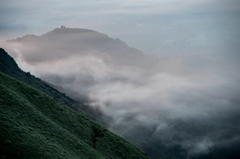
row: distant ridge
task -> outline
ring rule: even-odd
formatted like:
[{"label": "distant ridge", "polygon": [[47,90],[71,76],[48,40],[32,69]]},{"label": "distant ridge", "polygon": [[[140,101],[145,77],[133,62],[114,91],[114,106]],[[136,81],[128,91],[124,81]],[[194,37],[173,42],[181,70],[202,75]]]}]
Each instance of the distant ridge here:
[{"label": "distant ridge", "polygon": [[[34,35],[30,34],[8,41],[9,43],[28,44],[35,48],[30,53],[28,49],[20,50],[28,55],[23,58],[29,63],[38,63],[43,61],[54,60],[65,58],[69,56],[93,54],[104,58],[104,60],[110,63],[131,65],[140,67],[152,65],[156,63],[156,59],[145,56],[144,53],[132,47],[130,47],[124,42],[119,39],[115,39],[108,36],[108,35],[91,30],[79,28],[70,28],[61,26],[63,27],[53,29],[53,30],[39,36]],[[45,51],[41,50],[46,47]],[[125,58],[126,55],[129,58]],[[66,57],[66,52],[68,54]]]}]

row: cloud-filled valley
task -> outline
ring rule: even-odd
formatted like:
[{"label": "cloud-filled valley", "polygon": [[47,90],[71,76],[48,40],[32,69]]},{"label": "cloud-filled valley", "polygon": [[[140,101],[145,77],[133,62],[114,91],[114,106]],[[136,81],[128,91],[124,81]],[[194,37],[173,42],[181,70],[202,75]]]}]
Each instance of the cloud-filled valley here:
[{"label": "cloud-filled valley", "polygon": [[[177,153],[175,157],[192,158],[198,154],[206,154],[228,147],[240,144],[240,126],[240,77],[239,68],[205,58],[200,55],[189,55],[159,58],[145,55],[142,52],[130,47],[125,43],[118,39],[109,38],[107,35],[90,30],[69,28],[61,27],[40,36],[28,35],[12,40],[5,42],[3,45],[10,55],[14,57],[20,67],[24,70],[48,82],[65,89],[67,94],[78,100],[84,101],[89,105],[100,110],[105,114],[111,118],[108,128],[114,132],[140,145],[141,148],[151,153],[154,147],[161,149],[167,152],[174,151]],[[155,155],[151,158],[157,158]],[[146,145],[150,146],[149,150]]]}]

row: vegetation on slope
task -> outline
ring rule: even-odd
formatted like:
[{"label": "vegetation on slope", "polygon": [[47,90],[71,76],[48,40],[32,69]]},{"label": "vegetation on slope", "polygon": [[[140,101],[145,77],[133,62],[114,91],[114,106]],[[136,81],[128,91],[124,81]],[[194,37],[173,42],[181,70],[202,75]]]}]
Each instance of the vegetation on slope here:
[{"label": "vegetation on slope", "polygon": [[[0,73],[0,153],[0,158],[50,158],[67,158],[71,159],[78,158],[100,159],[102,158],[111,159],[125,158],[134,159],[149,158],[137,148],[123,139],[107,130],[100,125],[90,120],[57,102],[47,95],[21,82],[2,73]],[[104,135],[96,136],[96,142],[93,143],[93,129],[100,131]]]},{"label": "vegetation on slope", "polygon": [[76,101],[55,89],[45,82],[38,78],[37,78],[29,73],[31,72],[25,72],[20,69],[17,64],[12,57],[7,54],[4,49],[0,48],[0,72],[2,72],[12,77],[29,85],[41,91],[50,96],[60,103],[69,107],[73,109],[86,117],[87,117],[104,125],[106,125],[106,122],[104,121],[104,117],[98,112],[94,110],[90,107],[81,102],[77,101]]}]

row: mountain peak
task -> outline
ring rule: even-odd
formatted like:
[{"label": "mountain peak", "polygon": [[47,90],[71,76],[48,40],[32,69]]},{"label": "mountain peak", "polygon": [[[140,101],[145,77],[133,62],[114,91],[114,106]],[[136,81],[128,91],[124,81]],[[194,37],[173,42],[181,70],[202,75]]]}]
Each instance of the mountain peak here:
[{"label": "mountain peak", "polygon": [[[41,35],[44,36],[54,35],[67,34],[73,34],[88,33],[95,33],[102,34],[95,31],[87,29],[79,28],[70,28],[63,26],[59,27],[61,28],[56,28],[49,32],[46,32],[48,33]],[[102,35],[104,35],[103,33]]]},{"label": "mountain peak", "polygon": [[20,69],[14,59],[10,56],[8,54],[4,49],[0,48],[0,72],[2,72],[7,73],[12,71],[13,70],[20,70]]},{"label": "mountain peak", "polygon": [[108,36],[108,35],[91,30],[79,28],[69,28],[64,26],[60,26],[62,27],[56,28],[49,32],[40,36],[32,35],[27,35],[8,42],[11,46],[11,42],[17,43],[22,46],[27,46],[22,48],[18,48],[28,56],[24,59],[29,63],[33,64],[38,63],[45,61],[58,60],[65,59],[72,56],[78,56],[93,55],[97,57],[101,57],[105,61],[116,63],[122,63],[126,65],[134,65],[141,66],[144,64],[138,60],[144,61],[145,55],[140,51],[134,48],[130,47],[125,43],[119,39],[115,39]]}]

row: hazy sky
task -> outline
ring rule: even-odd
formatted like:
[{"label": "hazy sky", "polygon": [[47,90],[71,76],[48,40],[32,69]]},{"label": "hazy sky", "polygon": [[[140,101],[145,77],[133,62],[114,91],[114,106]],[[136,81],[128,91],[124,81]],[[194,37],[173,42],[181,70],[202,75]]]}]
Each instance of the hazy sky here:
[{"label": "hazy sky", "polygon": [[134,0],[130,1],[124,0],[70,0],[66,1],[62,0],[44,0],[40,1],[32,0],[14,0],[8,1],[4,0],[0,0],[0,40],[12,39],[27,34],[33,33],[39,35],[62,25],[69,27],[85,28],[95,30],[109,35],[110,37],[119,38],[131,46],[136,48],[147,54],[152,54],[158,56],[172,56],[186,54],[201,54],[206,57],[214,58],[218,60],[239,58],[238,53],[240,49],[240,19],[240,4],[239,0],[149,0]]}]

